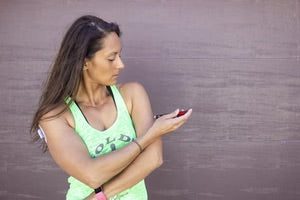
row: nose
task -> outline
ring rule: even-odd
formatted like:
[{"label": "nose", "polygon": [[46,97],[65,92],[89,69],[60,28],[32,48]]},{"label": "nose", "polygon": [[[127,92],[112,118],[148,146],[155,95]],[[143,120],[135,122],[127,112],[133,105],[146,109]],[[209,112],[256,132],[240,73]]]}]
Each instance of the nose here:
[{"label": "nose", "polygon": [[120,56],[118,57],[117,68],[120,69],[126,68],[125,67],[125,66]]}]

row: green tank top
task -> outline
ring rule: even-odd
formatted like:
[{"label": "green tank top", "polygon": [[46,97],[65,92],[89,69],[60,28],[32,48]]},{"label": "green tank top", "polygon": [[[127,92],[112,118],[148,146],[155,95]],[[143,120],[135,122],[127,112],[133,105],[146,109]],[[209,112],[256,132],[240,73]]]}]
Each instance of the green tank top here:
[{"label": "green tank top", "polygon": [[[75,124],[75,131],[80,137],[88,150],[90,156],[93,158],[109,153],[117,149],[119,149],[125,146],[134,140],[136,136],[135,130],[130,116],[127,109],[126,105],[123,99],[116,86],[110,86],[117,110],[117,117],[115,121],[111,127],[103,131],[100,131],[92,127],[88,122],[78,106],[74,100],[69,107],[70,111],[71,111],[74,118]],[[84,199],[92,193],[95,190],[86,185],[73,177],[69,177],[68,181],[70,185],[66,197],[67,200],[80,200]],[[138,183],[130,188],[109,199],[112,200],[147,200],[147,193],[144,181],[143,179],[142,181]],[[65,103],[68,103],[72,98],[67,98]]]}]

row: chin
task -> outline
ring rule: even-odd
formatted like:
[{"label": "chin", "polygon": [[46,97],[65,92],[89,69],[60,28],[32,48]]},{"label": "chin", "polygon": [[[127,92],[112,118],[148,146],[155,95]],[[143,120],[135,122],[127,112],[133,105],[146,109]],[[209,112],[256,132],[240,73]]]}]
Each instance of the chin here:
[{"label": "chin", "polygon": [[116,85],[117,83],[117,81],[110,81],[112,82],[105,84],[108,86]]}]

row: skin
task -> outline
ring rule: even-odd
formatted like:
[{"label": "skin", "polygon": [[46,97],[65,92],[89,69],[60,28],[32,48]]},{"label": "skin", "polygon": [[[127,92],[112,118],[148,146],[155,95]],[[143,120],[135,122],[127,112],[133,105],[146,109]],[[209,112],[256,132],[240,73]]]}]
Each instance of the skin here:
[{"label": "skin", "polygon": [[[43,118],[57,114],[63,107],[63,105],[47,113],[42,119],[40,123],[47,137],[49,152],[57,164],[70,175],[93,188],[103,185],[105,196],[109,198],[129,188],[142,180],[163,163],[162,152],[162,145],[161,136],[173,131],[180,127],[191,115],[192,111],[191,109],[184,115],[180,117],[176,117],[178,109],[173,112],[153,121],[153,115],[148,96],[143,86],[135,82],[117,86],[125,102],[134,124],[137,136],[136,141],[144,148],[141,154],[139,148],[134,142],[124,147],[108,154],[94,158],[90,157],[84,144],[74,130],[75,126],[73,116],[69,110],[56,118],[48,120],[43,120]],[[112,98],[108,93],[106,86],[117,84],[118,73],[125,68],[120,56],[121,50],[121,45],[120,38],[114,33],[109,33],[103,40],[103,49],[97,51],[92,59],[87,59],[83,68],[83,77],[76,96],[76,100],[91,126],[99,130],[104,130],[110,127],[114,122],[117,116],[117,111]],[[96,199],[94,192],[86,199]],[[145,166],[144,163],[150,163]]]}]

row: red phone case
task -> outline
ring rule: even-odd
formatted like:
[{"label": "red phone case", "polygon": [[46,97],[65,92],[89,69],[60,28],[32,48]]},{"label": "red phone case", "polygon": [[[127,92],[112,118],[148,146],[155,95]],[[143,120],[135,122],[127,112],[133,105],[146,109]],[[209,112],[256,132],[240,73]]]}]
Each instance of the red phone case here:
[{"label": "red phone case", "polygon": [[177,117],[179,117],[183,115],[188,111],[186,110],[182,110],[178,112],[180,113],[177,114]]}]

